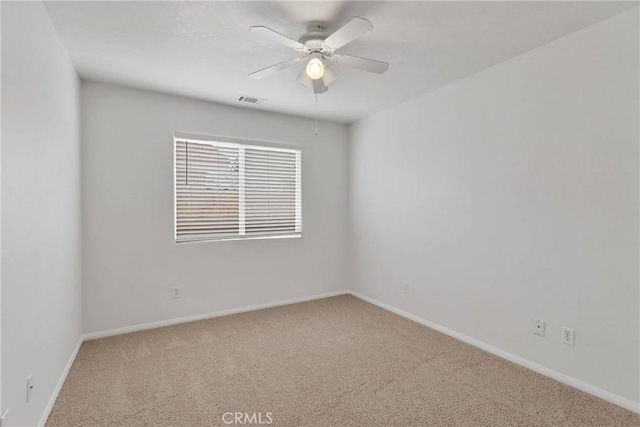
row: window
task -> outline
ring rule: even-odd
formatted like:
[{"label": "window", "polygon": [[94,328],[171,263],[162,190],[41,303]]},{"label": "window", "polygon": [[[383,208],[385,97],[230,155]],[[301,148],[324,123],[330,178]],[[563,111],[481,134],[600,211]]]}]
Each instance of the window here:
[{"label": "window", "polygon": [[301,205],[301,152],[297,150],[226,142],[215,142],[175,138],[175,242],[235,239],[263,237],[299,237],[302,230]]}]

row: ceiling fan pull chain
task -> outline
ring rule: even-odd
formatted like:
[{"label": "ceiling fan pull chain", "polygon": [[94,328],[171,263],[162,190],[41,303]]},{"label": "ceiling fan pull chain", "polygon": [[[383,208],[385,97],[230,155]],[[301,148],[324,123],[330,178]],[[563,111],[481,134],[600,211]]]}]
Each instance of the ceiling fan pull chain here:
[{"label": "ceiling fan pull chain", "polygon": [[318,133],[318,123],[317,119],[318,111],[318,96],[319,95],[315,94],[315,101],[316,105],[315,112],[315,134],[317,137]]}]

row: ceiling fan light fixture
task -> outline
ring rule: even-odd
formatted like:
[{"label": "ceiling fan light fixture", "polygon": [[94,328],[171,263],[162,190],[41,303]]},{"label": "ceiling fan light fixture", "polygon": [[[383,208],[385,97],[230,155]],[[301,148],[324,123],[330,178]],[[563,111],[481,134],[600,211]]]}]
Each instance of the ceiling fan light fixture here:
[{"label": "ceiling fan light fixture", "polygon": [[309,78],[316,80],[322,78],[324,74],[324,65],[321,59],[321,55],[319,53],[315,53],[310,56],[310,59],[306,67],[306,73]]},{"label": "ceiling fan light fixture", "polygon": [[351,20],[327,37],[323,25],[313,25],[309,27],[308,32],[296,40],[264,26],[251,26],[250,31],[266,36],[278,43],[293,49],[297,56],[293,58],[267,67],[249,74],[250,78],[257,79],[265,77],[300,63],[305,64],[298,78],[299,82],[307,88],[312,88],[315,94],[324,93],[337,77],[336,73],[331,67],[335,65],[353,68],[377,74],[382,74],[388,70],[389,64],[382,61],[336,53],[336,50],[358,38],[373,28],[369,20],[360,17],[353,17]]}]

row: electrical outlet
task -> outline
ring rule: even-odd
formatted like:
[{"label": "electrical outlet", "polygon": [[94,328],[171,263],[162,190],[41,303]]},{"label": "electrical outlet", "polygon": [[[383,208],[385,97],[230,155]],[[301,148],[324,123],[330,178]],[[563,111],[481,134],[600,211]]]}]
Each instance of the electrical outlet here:
[{"label": "electrical outlet", "polygon": [[2,414],[0,417],[0,427],[3,427],[8,425],[8,418],[9,408],[7,408]]},{"label": "electrical outlet", "polygon": [[27,377],[26,392],[26,403],[30,403],[31,394],[34,388],[33,373],[32,373]]},{"label": "electrical outlet", "polygon": [[181,296],[181,292],[179,287],[174,287],[173,290],[173,298],[180,298]]},{"label": "electrical outlet", "polygon": [[544,337],[545,335],[545,321],[543,320],[535,319],[533,322],[533,333],[540,336]]},{"label": "electrical outlet", "polygon": [[409,294],[409,283],[407,282],[403,282],[403,284],[402,293],[406,295]]},{"label": "electrical outlet", "polygon": [[562,326],[561,331],[561,342],[568,345],[573,346],[575,345],[575,334],[574,329]]}]

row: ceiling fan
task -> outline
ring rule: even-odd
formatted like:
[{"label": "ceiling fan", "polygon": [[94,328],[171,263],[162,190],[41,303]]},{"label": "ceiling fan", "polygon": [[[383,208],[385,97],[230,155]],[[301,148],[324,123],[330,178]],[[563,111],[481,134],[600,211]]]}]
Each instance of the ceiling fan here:
[{"label": "ceiling fan", "polygon": [[337,50],[372,29],[372,24],[366,19],[359,17],[355,17],[331,35],[326,34],[324,25],[320,24],[311,25],[306,33],[297,41],[265,26],[254,26],[250,28],[251,31],[267,37],[276,42],[291,48],[297,53],[298,57],[287,60],[251,73],[249,77],[256,79],[262,78],[302,62],[306,62],[305,68],[298,79],[303,85],[313,88],[314,93],[319,94],[326,92],[330,84],[336,80],[337,75],[327,64],[336,64],[379,74],[388,71],[389,64],[381,61],[336,53]]}]

